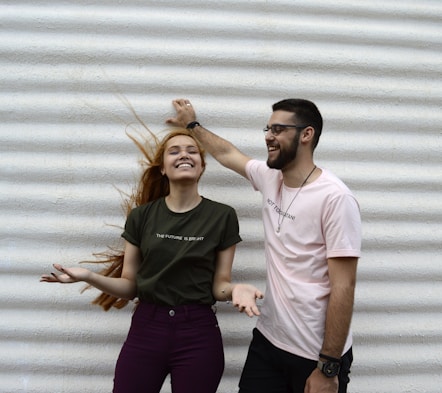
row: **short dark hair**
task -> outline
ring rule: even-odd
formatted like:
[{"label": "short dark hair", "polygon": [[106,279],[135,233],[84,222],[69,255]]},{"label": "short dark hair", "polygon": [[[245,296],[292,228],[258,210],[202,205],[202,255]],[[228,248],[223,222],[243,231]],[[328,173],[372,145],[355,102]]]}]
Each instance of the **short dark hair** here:
[{"label": "short dark hair", "polygon": [[314,103],[310,101],[305,99],[292,98],[290,99],[285,99],[273,104],[272,109],[274,111],[280,110],[294,113],[296,115],[297,121],[303,124],[307,125],[311,125],[315,130],[313,142],[312,146],[314,150],[318,144],[321,133],[322,133],[323,121],[322,117],[317,107]]}]

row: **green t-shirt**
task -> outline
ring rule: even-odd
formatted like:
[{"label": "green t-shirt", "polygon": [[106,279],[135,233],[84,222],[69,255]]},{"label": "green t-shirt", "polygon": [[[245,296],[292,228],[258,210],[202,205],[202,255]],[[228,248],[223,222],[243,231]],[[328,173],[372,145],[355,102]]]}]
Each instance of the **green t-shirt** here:
[{"label": "green t-shirt", "polygon": [[229,206],[203,198],[200,204],[190,211],[183,213],[176,213],[169,210],[163,197],[151,203],[134,208],[129,215],[122,236],[128,241],[141,249],[142,261],[137,276],[137,295],[140,300],[163,305],[198,304],[213,304],[215,300],[212,293],[212,287],[217,251],[226,249],[240,241],[238,220],[235,210]]}]

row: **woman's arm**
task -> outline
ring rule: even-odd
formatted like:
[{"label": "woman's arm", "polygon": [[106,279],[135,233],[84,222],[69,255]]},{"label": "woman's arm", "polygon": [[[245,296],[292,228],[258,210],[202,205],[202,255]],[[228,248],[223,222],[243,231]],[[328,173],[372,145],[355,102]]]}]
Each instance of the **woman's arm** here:
[{"label": "woman's arm", "polygon": [[85,268],[76,267],[72,268],[65,268],[59,264],[54,264],[54,268],[62,274],[51,273],[50,275],[42,275],[40,281],[45,282],[72,283],[83,281],[108,294],[123,299],[133,299],[136,295],[136,277],[141,261],[141,254],[139,248],[126,241],[125,246],[124,258],[122,274],[120,278],[109,277],[101,275]]},{"label": "woman's arm", "polygon": [[236,246],[234,245],[227,249],[219,252],[217,255],[216,268],[213,285],[213,293],[216,300],[221,301],[228,301],[232,300],[232,304],[241,312],[245,312],[248,316],[252,317],[260,314],[259,310],[256,304],[256,299],[264,298],[262,292],[252,285],[249,284],[231,283],[231,273]]}]

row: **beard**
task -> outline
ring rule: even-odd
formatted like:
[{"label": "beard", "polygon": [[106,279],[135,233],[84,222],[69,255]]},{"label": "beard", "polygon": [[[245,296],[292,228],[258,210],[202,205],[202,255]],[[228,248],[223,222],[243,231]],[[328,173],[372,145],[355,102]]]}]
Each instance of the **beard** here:
[{"label": "beard", "polygon": [[297,151],[299,143],[300,137],[300,133],[297,131],[293,140],[291,144],[287,150],[282,149],[280,148],[278,157],[273,160],[267,159],[267,165],[269,168],[281,170],[288,164],[293,161],[294,161],[297,155]]}]

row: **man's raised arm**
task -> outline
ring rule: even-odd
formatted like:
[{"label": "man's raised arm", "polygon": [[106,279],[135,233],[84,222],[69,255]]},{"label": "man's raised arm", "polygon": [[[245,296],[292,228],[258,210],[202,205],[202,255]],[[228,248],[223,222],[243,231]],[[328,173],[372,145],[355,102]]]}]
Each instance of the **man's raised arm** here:
[{"label": "man's raised arm", "polygon": [[166,123],[173,126],[191,129],[192,134],[196,137],[206,150],[218,161],[224,166],[232,170],[245,177],[246,177],[245,167],[247,163],[251,158],[243,153],[230,142],[209,131],[197,122],[195,111],[188,99],[178,99],[173,101],[173,105],[176,111],[176,117],[167,119]]}]

